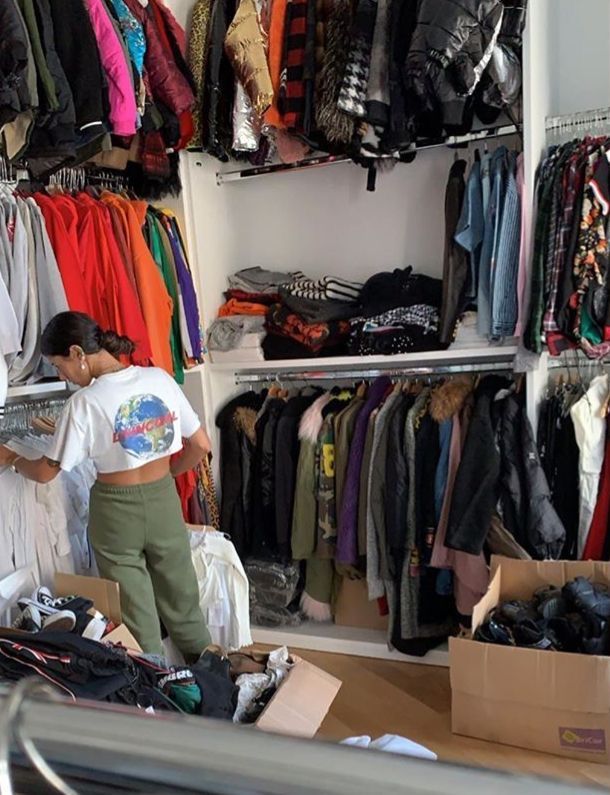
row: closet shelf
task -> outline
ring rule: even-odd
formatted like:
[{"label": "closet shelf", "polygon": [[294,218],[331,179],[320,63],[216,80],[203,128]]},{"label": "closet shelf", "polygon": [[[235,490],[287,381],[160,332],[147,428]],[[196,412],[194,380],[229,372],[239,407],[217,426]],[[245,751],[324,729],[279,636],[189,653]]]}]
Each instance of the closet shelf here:
[{"label": "closet shelf", "polygon": [[445,667],[449,666],[448,644],[444,644],[422,657],[413,657],[388,649],[386,631],[339,626],[331,623],[323,624],[307,622],[297,627],[270,628],[251,626],[254,643],[275,646],[287,646],[291,649],[301,649],[410,663]]},{"label": "closet shelf", "polygon": [[292,372],[307,373],[311,379],[313,373],[325,373],[330,371],[375,370],[389,371],[404,368],[437,368],[442,366],[463,365],[505,364],[508,368],[512,363],[518,350],[516,340],[509,340],[504,345],[455,348],[444,350],[386,356],[353,356],[287,360],[264,361],[248,363],[209,362],[206,366],[216,373],[229,372],[245,377],[250,375]]},{"label": "closet shelf", "polygon": [[[354,162],[349,156],[323,155],[305,159],[294,163],[278,163],[224,172],[216,172],[216,182],[218,186],[228,183],[276,173],[283,173],[344,163]],[[474,131],[465,135],[459,135],[420,141],[415,148],[416,152],[442,147],[461,146],[473,142],[519,134],[520,128],[514,124],[510,124]],[[376,161],[371,158],[371,166]],[[196,165],[202,165],[199,160]]]},{"label": "closet shelf", "polygon": [[54,394],[68,392],[68,386],[65,382],[59,381],[45,382],[20,386],[8,387],[7,399],[28,398],[39,398]]}]

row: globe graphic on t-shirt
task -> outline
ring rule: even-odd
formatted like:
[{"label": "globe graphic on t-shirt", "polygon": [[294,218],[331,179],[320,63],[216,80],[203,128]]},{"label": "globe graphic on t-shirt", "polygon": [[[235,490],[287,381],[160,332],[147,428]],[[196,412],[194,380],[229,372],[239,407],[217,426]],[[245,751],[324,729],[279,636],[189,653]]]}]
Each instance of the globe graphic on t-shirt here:
[{"label": "globe graphic on t-shirt", "polygon": [[176,417],[161,399],[151,394],[146,394],[133,397],[122,403],[116,415],[114,426],[114,442],[118,443],[131,455],[141,459],[146,459],[169,454],[175,435],[174,424]]}]

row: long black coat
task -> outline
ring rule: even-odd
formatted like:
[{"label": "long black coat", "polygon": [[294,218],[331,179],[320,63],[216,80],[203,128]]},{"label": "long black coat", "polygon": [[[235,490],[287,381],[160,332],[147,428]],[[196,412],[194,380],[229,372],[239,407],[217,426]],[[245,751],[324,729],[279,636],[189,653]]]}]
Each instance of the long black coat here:
[{"label": "long black coat", "polygon": [[551,501],[551,492],[542,466],[530,423],[523,406],[517,396],[512,395],[503,401],[499,428],[499,441],[501,464],[500,489],[500,501],[504,524],[517,540],[535,559],[555,559],[560,558],[566,536],[566,531]]},{"label": "long black coat", "polygon": [[481,381],[475,393],[475,403],[464,446],[464,450],[456,478],[445,544],[450,548],[477,555],[482,551],[493,513],[497,505],[500,485],[500,454],[495,442],[498,419],[494,398],[500,389],[507,387],[511,383],[497,376],[488,376]]},{"label": "long black coat", "polygon": [[248,392],[229,402],[217,415],[216,424],[220,432],[221,501],[221,531],[230,536],[239,555],[242,559],[248,554],[250,541],[249,532],[249,502],[246,498],[251,460],[243,460],[252,454],[245,443],[244,434],[236,421],[235,412],[241,407],[259,410],[263,397],[252,392]]}]

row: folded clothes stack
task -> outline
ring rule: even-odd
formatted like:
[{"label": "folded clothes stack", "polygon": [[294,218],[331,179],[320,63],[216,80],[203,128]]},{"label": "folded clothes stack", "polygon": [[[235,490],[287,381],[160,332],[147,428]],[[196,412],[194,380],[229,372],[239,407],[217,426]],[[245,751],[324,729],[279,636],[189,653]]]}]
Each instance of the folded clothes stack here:
[{"label": "folded clothes stack", "polygon": [[269,271],[256,266],[238,272],[229,277],[229,288],[225,294],[226,301],[219,309],[217,318],[208,329],[208,347],[212,361],[216,363],[226,361],[244,363],[263,360],[262,342],[265,335],[265,317],[270,307],[280,300],[279,290],[280,286],[303,276],[300,272],[289,273]]},{"label": "folded clothes stack", "polygon": [[433,350],[442,348],[439,337],[439,318],[442,295],[442,281],[414,273],[409,266],[403,270],[396,269],[392,272],[379,273],[370,278],[363,287],[360,298],[361,313],[351,321],[349,351],[350,355],[386,355]]},{"label": "folded clothes stack", "polygon": [[[415,274],[408,268],[374,274],[365,284],[328,276],[315,280],[307,278],[301,272],[281,273],[255,268],[244,269],[230,277],[226,300],[219,310],[219,317],[208,330],[208,344],[213,361],[247,362],[261,359],[274,360],[353,355],[395,354],[442,348],[439,338],[439,315],[442,296],[441,280]],[[255,343],[251,336],[265,331],[267,336]]]},{"label": "folded clothes stack", "polygon": [[228,350],[214,349],[210,348],[210,356],[213,363],[247,363],[251,362],[264,361],[264,356],[262,346],[265,336],[264,331],[256,333],[246,333],[242,335],[237,346]]}]

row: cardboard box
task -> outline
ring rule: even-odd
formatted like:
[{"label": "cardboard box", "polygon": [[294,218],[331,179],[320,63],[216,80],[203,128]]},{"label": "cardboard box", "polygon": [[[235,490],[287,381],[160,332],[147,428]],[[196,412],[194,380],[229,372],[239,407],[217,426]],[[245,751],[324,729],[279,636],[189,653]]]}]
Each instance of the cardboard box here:
[{"label": "cardboard box", "polygon": [[[452,729],[454,733],[590,762],[608,763],[610,759],[610,657],[594,656],[500,646],[463,639],[452,638],[449,643],[452,696]],[[537,589],[549,584],[559,586],[579,576],[610,585],[610,563],[519,561],[496,557],[492,562],[492,579],[487,593],[476,607],[473,616],[473,630],[477,629],[497,603],[511,599],[530,599]]]},{"label": "cardboard box", "polygon": [[76,595],[89,599],[93,602],[95,609],[113,622],[116,628],[102,639],[104,643],[112,643],[121,645],[132,651],[141,652],[141,648],[132,634],[122,622],[122,615],[120,605],[120,591],[118,583],[98,578],[56,573],[55,578],[55,596],[62,597]]},{"label": "cardboard box", "polygon": [[380,615],[377,600],[369,601],[368,594],[368,588],[366,580],[351,579],[344,576],[340,586],[335,609],[334,621],[336,625],[386,631],[389,617]]},{"label": "cardboard box", "polygon": [[310,663],[293,655],[294,665],[254,725],[264,731],[305,738],[313,738],[324,720],[341,686],[341,681]]}]

